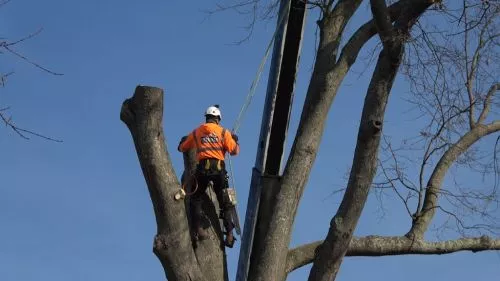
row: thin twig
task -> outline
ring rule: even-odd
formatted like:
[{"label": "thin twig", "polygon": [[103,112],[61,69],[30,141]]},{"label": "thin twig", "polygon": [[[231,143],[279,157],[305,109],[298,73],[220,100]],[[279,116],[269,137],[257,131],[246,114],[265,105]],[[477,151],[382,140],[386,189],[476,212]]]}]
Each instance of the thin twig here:
[{"label": "thin twig", "polygon": [[60,76],[64,75],[63,74],[52,71],[42,66],[37,63],[32,61],[26,57],[19,53],[11,49],[9,46],[5,45],[4,44],[3,48],[14,55],[31,64],[36,67],[49,73],[53,75]]},{"label": "thin twig", "polygon": [[11,117],[7,118],[2,111],[4,111],[8,109],[8,107],[0,110],[0,119],[2,119],[5,124],[5,125],[9,127],[21,137],[27,140],[31,139],[25,134],[36,136],[50,141],[58,142],[60,143],[64,141],[56,139],[25,129],[19,127],[14,124]]},{"label": "thin twig", "polygon": [[0,86],[3,86],[1,87],[5,86],[6,78],[11,75],[15,73],[11,71],[12,72],[5,73],[7,74],[2,74],[0,77]]},{"label": "thin twig", "polygon": [[41,33],[43,30],[43,28],[39,28],[38,30],[31,34],[16,41],[12,42],[5,42],[5,46],[7,46],[7,47],[15,45],[21,43],[34,37]]}]

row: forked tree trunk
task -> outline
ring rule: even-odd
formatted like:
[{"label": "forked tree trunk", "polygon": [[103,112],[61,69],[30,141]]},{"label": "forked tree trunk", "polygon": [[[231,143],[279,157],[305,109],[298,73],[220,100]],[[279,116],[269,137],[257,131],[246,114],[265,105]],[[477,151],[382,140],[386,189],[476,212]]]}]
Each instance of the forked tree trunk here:
[{"label": "forked tree trunk", "polygon": [[[132,97],[124,101],[121,109],[120,118],[128,127],[133,139],[140,164],[149,192],[153,204],[157,225],[157,233],[154,239],[153,250],[163,266],[168,281],[214,281],[227,280],[227,274],[224,250],[221,237],[220,225],[217,216],[216,209],[209,199],[205,201],[204,208],[213,228],[209,239],[194,244],[191,237],[185,201],[174,199],[175,194],[179,192],[181,187],[173,169],[167,149],[164,136],[162,120],[163,116],[163,90],[158,88],[145,86],[137,86]],[[185,155],[186,170],[192,171],[193,162],[189,155]]]},{"label": "forked tree trunk", "polygon": [[433,2],[426,0],[416,0],[413,5],[404,7],[399,18],[395,22],[393,27],[389,11],[385,5],[385,0],[372,0],[372,11],[376,20],[376,24],[379,35],[384,47],[380,54],[365,98],[350,176],[342,201],[336,214],[331,221],[329,230],[326,238],[316,254],[315,260],[308,281],[327,281],[335,280],[352,238],[364,206],[377,169],[377,160],[381,133],[388,99],[404,53],[404,40],[416,20]]}]

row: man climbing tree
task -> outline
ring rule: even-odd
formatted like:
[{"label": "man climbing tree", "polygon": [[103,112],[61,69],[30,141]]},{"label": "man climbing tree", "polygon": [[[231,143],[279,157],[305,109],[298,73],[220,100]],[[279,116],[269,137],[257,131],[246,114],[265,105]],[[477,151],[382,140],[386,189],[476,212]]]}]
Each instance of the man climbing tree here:
[{"label": "man climbing tree", "polygon": [[192,149],[196,149],[196,153],[197,165],[194,177],[195,181],[195,190],[191,197],[190,204],[190,208],[192,216],[192,226],[197,238],[201,240],[206,239],[208,235],[203,225],[203,212],[202,207],[203,201],[203,197],[210,182],[212,182],[221,209],[221,216],[224,222],[226,233],[225,246],[232,248],[235,240],[233,233],[234,224],[230,211],[234,206],[230,200],[228,178],[224,159],[227,151],[233,156],[239,153],[238,136],[219,125],[222,116],[218,105],[208,107],[205,113],[206,122],[198,127],[190,134],[182,138],[177,149],[181,152],[186,152]]}]

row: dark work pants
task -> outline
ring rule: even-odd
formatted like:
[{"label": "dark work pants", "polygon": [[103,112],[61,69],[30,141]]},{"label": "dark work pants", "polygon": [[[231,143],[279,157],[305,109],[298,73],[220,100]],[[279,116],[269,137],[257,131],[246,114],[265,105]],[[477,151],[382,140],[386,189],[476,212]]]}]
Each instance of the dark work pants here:
[{"label": "dark work pants", "polygon": [[[223,197],[223,190],[229,187],[227,176],[227,172],[223,164],[220,170],[217,169],[216,160],[204,160],[197,166],[195,175],[197,183],[197,189],[195,193],[191,195],[191,209],[193,213],[193,222],[195,225],[200,226],[201,220],[203,213],[202,207],[204,195],[208,186],[209,181],[213,181],[213,189],[216,194],[217,200],[221,209],[221,216],[223,220],[224,226],[227,232],[231,232],[234,227],[231,221],[228,209],[231,207],[229,203],[224,202]],[[205,161],[210,161],[210,169],[205,169]]]}]

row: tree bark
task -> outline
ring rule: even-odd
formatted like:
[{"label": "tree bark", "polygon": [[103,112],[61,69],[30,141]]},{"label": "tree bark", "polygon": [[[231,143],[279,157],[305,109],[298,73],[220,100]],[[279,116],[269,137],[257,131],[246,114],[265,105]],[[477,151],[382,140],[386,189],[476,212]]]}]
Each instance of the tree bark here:
[{"label": "tree bark", "polygon": [[362,1],[358,0],[354,1],[343,0],[338,3],[332,14],[326,17],[319,23],[320,29],[320,43],[313,73],[305,101],[299,126],[290,155],[284,170],[282,181],[276,196],[270,216],[268,232],[254,239],[263,239],[258,243],[263,246],[252,254],[255,263],[250,265],[248,280],[262,281],[267,280],[283,280],[286,276],[286,255],[291,235],[291,231],[300,198],[302,194],[317,153],[318,148],[324,128],[325,120],[342,78],[334,76],[334,69],[341,36],[346,24]]},{"label": "tree bark", "polygon": [[[260,262],[250,264],[249,276],[248,280],[268,280],[265,278],[276,278],[273,280],[283,280],[286,275],[283,262],[290,239],[290,234],[298,204],[301,197],[316,155],[324,128],[324,124],[330,107],[336,95],[341,82],[355,61],[362,47],[377,31],[374,20],[369,21],[363,25],[356,31],[343,48],[337,61],[337,54],[342,34],[347,23],[359,6],[362,1],[344,1],[338,2],[334,9],[319,22],[320,34],[320,42],[314,68],[302,113],[299,126],[284,173],[282,182],[275,199],[274,208],[270,215],[271,227],[266,234],[256,236],[255,240],[260,239],[265,246],[252,253],[253,259]],[[396,19],[403,9],[417,0],[401,0],[389,6],[388,11],[392,20]]]},{"label": "tree bark", "polygon": [[421,1],[405,8],[396,22],[394,30],[388,28],[386,21],[389,16],[387,9],[381,9],[374,16],[378,30],[383,32],[380,36],[384,44],[375,68],[366,96],[360,123],[357,142],[349,180],[343,199],[336,214],[330,224],[330,228],[326,238],[317,253],[309,277],[308,281],[330,281],[335,279],[351,240],[367,198],[369,190],[376,172],[380,138],[386,107],[393,83],[401,62],[404,49],[404,36],[408,33],[416,18],[428,8],[433,2]]},{"label": "tree bark", "polygon": [[392,21],[390,16],[389,11],[386,5],[386,0],[370,0],[370,5],[372,13],[379,36],[381,41],[386,49],[390,50],[393,46],[392,44],[394,40],[393,31]]},{"label": "tree bark", "polygon": [[[352,238],[376,170],[376,163],[384,114],[390,91],[401,60],[403,45],[393,40],[394,34],[392,22],[398,18],[399,30],[409,30],[415,19],[436,1],[430,0],[402,0],[387,8],[384,0],[371,0],[374,19],[365,24],[350,38],[337,59],[342,34],[346,25],[362,1],[339,0],[334,9],[327,12],[320,22],[320,42],[316,60],[295,140],[281,180],[269,214],[258,214],[270,216],[269,232],[256,234],[263,247],[252,253],[254,262],[250,265],[250,280],[284,280],[287,273],[314,260],[309,280],[331,280],[335,278],[344,256],[373,256],[415,254],[444,254],[460,251],[500,250],[500,241],[488,237],[461,239],[442,242],[427,242],[422,238],[434,215],[442,182],[447,171],[460,155],[478,140],[484,136],[500,130],[500,122],[494,122],[487,125],[478,124],[443,155],[429,180],[422,208],[418,212],[408,236],[396,237],[371,236],[360,238]],[[138,86],[132,98],[128,99],[123,103],[120,117],[130,130],[155,211],[157,229],[153,249],[163,266],[168,280],[228,280],[225,252],[222,231],[218,216],[218,204],[213,190],[208,190],[203,207],[210,236],[207,240],[195,241],[190,229],[189,196],[184,200],[174,200],[174,194],[181,189],[170,161],[164,138],[162,121],[163,103],[163,90],[154,87]],[[378,30],[385,49],[381,53],[365,99],[356,148],[348,186],[340,207],[332,221],[326,239],[288,251],[292,228],[298,205],[317,154],[327,115],[343,79],[356,59],[361,48]],[[188,187],[195,162],[193,152],[184,153],[185,168],[181,183]],[[489,109],[486,105],[477,122],[483,122]],[[400,18],[405,10],[407,16]]]},{"label": "tree bark", "polygon": [[345,194],[337,213],[330,223],[330,227],[327,237],[320,249],[314,263],[308,280],[334,280],[346,251],[367,198],[369,189],[376,171],[378,151],[385,110],[391,88],[401,60],[403,49],[402,44],[396,49],[391,50],[384,49],[381,53],[371,82],[366,97],[362,115],[351,173]]},{"label": "tree bark", "polygon": [[163,130],[162,120],[163,112],[163,90],[158,88],[143,86],[137,86],[132,97],[123,102],[120,114],[120,118],[128,127],[132,136],[139,161],[147,185],[154,209],[157,225],[157,233],[154,239],[153,250],[163,266],[167,279],[173,281],[182,281],[205,280],[199,267],[191,242],[184,204],[182,200],[176,201],[173,196],[181,189],[173,168],[166,147]]},{"label": "tree bark", "polygon": [[491,104],[491,100],[495,93],[500,90],[500,83],[493,83],[495,84],[491,85],[487,93],[487,94],[483,103],[483,108],[477,121],[477,124],[480,124],[484,122],[490,111]]},{"label": "tree bark", "polygon": [[478,124],[470,131],[463,136],[445,152],[436,165],[429,179],[422,208],[416,215],[411,229],[407,235],[409,238],[422,239],[435,213],[438,203],[439,192],[446,174],[449,169],[458,158],[461,155],[484,136],[500,131],[500,121],[495,121],[487,125]]},{"label": "tree bark", "polygon": [[195,149],[183,153],[184,163],[184,171],[181,180],[184,187],[187,191],[187,195],[185,198],[185,206],[190,228],[191,238],[193,242],[193,246],[197,260],[204,277],[206,281],[227,281],[228,279],[226,254],[223,239],[223,234],[219,218],[220,210],[215,192],[211,189],[207,189],[203,199],[202,210],[204,215],[203,220],[203,225],[207,228],[208,238],[203,240],[196,240],[191,225],[191,217],[189,205],[190,197],[190,193],[194,192],[195,188],[194,174],[197,162]]},{"label": "tree bark", "polygon": [[[372,257],[402,255],[437,255],[448,254],[463,251],[469,251],[476,252],[494,250],[500,250],[500,239],[495,239],[485,236],[477,238],[466,238],[437,242],[428,242],[420,240],[412,240],[404,236],[387,237],[381,236],[366,236],[368,237],[352,238],[345,256],[368,256]],[[287,261],[287,271],[288,273],[312,262],[323,241],[317,241],[293,249],[288,252]]]}]

